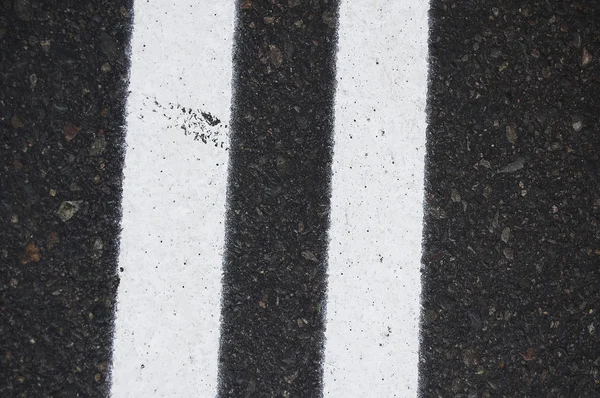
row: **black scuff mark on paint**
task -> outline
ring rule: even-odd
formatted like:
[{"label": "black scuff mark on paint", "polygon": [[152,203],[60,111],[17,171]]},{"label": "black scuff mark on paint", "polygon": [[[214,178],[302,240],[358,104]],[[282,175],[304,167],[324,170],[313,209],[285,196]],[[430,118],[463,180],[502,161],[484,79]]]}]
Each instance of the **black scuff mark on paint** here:
[{"label": "black scuff mark on paint", "polygon": [[228,140],[227,136],[228,126],[222,122],[219,118],[206,111],[185,106],[178,103],[166,102],[162,103],[158,101],[156,97],[145,95],[145,105],[150,107],[152,112],[160,114],[171,122],[167,128],[169,130],[183,130],[185,136],[192,136],[195,141],[201,141],[205,144],[211,144],[215,147],[228,150],[227,144]]},{"label": "black scuff mark on paint", "polygon": [[209,113],[203,112],[201,112],[201,114],[205,121],[211,126],[215,126],[220,124],[221,123],[220,120]]}]

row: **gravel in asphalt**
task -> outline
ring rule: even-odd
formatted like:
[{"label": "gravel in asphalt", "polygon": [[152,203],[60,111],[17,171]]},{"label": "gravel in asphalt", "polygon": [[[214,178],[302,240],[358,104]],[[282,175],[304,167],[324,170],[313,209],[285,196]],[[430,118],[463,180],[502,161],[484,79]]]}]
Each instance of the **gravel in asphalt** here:
[{"label": "gravel in asphalt", "polygon": [[600,195],[598,175],[600,141],[598,111],[600,104],[600,3],[589,1],[514,1],[431,1],[429,116],[426,175],[426,208],[423,262],[424,266],[421,361],[421,392],[423,397],[597,397],[600,392]]},{"label": "gravel in asphalt", "polygon": [[111,358],[114,299],[118,282],[117,264],[123,155],[124,113],[129,61],[126,55],[131,25],[132,1],[54,2],[13,1],[1,0],[0,5],[0,146],[0,270],[0,397],[95,397],[108,395],[107,377]]}]

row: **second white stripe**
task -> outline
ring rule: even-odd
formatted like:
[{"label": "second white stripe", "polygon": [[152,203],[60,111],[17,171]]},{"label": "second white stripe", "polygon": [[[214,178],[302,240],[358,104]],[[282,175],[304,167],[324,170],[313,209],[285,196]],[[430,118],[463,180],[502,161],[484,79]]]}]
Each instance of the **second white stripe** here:
[{"label": "second white stripe", "polygon": [[421,255],[423,183],[426,117],[428,2],[423,0],[406,2],[392,0],[360,1],[346,1],[341,3],[337,68],[336,120],[332,192],[332,216],[330,233],[329,272],[324,379],[325,395],[332,397],[409,397],[417,395],[418,369],[420,289],[420,259]]}]

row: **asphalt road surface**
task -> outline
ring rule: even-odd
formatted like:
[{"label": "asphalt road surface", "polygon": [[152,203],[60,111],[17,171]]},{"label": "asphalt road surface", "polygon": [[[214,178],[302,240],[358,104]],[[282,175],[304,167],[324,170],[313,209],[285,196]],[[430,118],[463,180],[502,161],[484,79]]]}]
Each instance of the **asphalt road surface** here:
[{"label": "asphalt road surface", "polygon": [[[418,394],[422,397],[600,397],[600,155],[600,4],[594,1],[430,1],[429,64],[425,166]],[[119,264],[126,115],[134,8],[133,1],[41,2],[30,0],[0,0],[0,323],[0,397],[110,397],[117,292],[123,268]],[[222,297],[217,394],[222,397],[322,397],[331,190],[337,45],[340,2],[324,0],[236,0],[230,132],[224,248]],[[374,11],[359,16],[377,28],[378,1],[369,1]],[[394,40],[388,52],[409,43]],[[207,113],[207,124],[217,122]]]},{"label": "asphalt road surface", "polygon": [[107,395],[116,291],[119,283],[117,264],[119,241],[120,204],[124,150],[124,116],[129,62],[125,52],[131,32],[132,2],[69,2],[1,1],[0,6],[0,66],[2,81],[0,92],[1,144],[0,209],[2,222],[0,252],[2,275],[0,285],[0,397],[90,397]]},{"label": "asphalt road surface", "polygon": [[431,2],[429,113],[426,198],[421,363],[422,396],[517,397],[596,397],[600,391],[600,345],[598,332],[600,297],[599,217],[600,213],[598,173],[600,143],[598,109],[600,101],[598,59],[591,54],[598,54],[600,8],[596,2]]},{"label": "asphalt road surface", "polygon": [[[235,38],[234,67],[235,96],[232,113],[226,247],[224,258],[224,288],[220,367],[220,396],[295,396],[316,397],[320,395],[321,383],[326,279],[327,231],[329,224],[330,177],[333,140],[333,102],[335,90],[335,44],[337,1],[308,2],[286,9],[279,4],[257,3],[239,12]],[[282,14],[276,24],[264,23],[265,16]],[[298,29],[293,23],[301,18],[306,21],[306,29]],[[272,309],[266,314],[264,309],[267,305]],[[262,53],[264,57],[253,56]]]}]

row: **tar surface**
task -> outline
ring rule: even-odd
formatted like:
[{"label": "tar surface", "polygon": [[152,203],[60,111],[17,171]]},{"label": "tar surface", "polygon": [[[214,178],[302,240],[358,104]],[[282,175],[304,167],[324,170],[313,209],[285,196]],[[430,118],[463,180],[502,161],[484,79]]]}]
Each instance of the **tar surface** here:
[{"label": "tar surface", "polygon": [[290,1],[280,3],[269,1],[244,1],[238,11],[234,55],[234,95],[228,196],[226,249],[224,266],[223,317],[220,360],[220,397],[316,397],[321,395],[322,359],[326,281],[327,231],[329,224],[330,175],[332,150],[337,1]]},{"label": "tar surface", "polygon": [[128,61],[126,54],[131,23],[131,1],[45,2],[1,0],[0,8],[0,246],[0,397],[98,397],[108,395],[108,372],[111,359],[114,298],[118,284],[117,261],[123,154],[124,103],[126,94]]},{"label": "tar surface", "polygon": [[424,397],[597,397],[600,390],[600,197],[598,174],[600,141],[600,67],[600,3],[592,1],[432,1],[431,6],[429,113],[423,293],[421,364],[421,392]]}]

